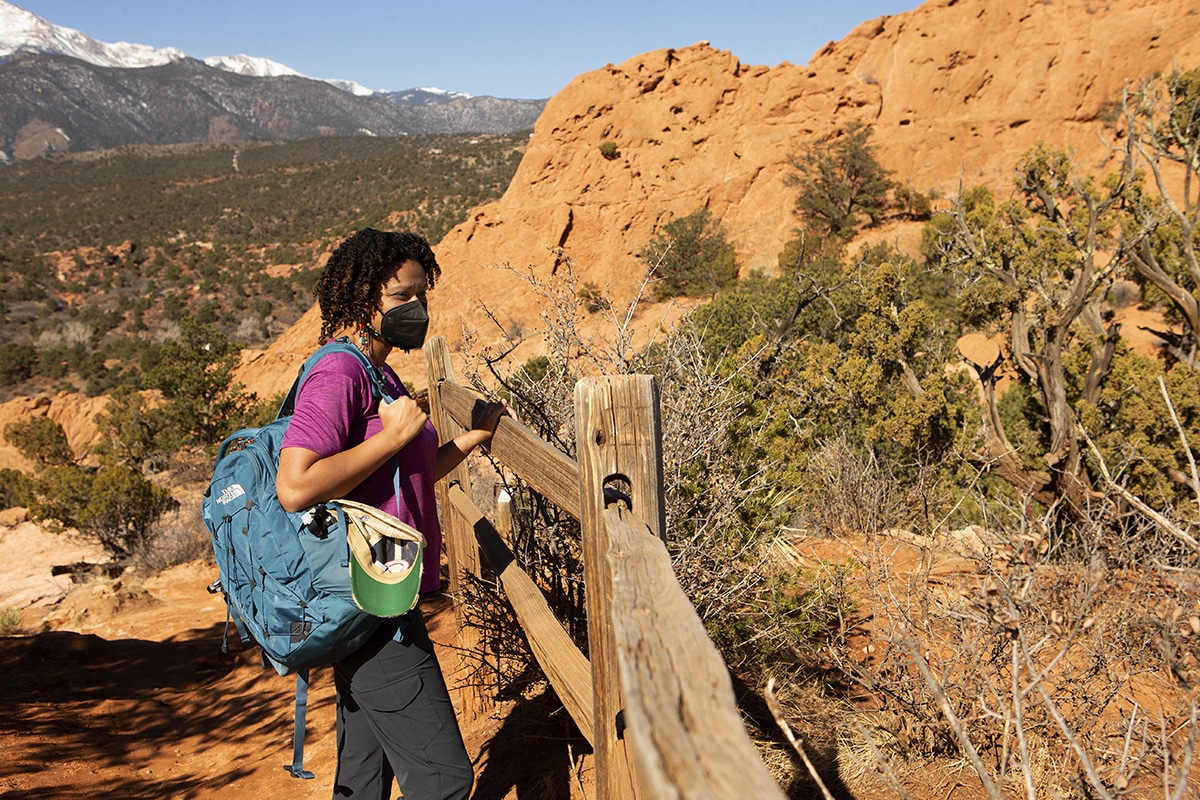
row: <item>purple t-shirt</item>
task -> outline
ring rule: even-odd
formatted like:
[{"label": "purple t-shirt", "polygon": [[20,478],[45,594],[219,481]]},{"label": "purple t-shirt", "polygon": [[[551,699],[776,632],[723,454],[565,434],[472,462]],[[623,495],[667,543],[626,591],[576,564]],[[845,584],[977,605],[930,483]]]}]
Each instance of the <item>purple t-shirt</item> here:
[{"label": "purple t-shirt", "polygon": [[[350,448],[382,430],[377,401],[372,395],[370,381],[360,361],[352,354],[334,352],[320,359],[308,373],[295,402],[295,411],[282,442],[282,447],[300,447],[313,451],[323,458]],[[427,539],[420,592],[440,589],[441,531],[436,508],[434,473],[438,444],[438,436],[431,420],[420,433],[399,452],[399,498],[396,494],[393,478],[394,459],[379,468],[348,494],[348,498],[371,505],[395,516],[420,531]],[[390,366],[383,365],[382,372],[385,391],[392,398],[409,395]]]}]

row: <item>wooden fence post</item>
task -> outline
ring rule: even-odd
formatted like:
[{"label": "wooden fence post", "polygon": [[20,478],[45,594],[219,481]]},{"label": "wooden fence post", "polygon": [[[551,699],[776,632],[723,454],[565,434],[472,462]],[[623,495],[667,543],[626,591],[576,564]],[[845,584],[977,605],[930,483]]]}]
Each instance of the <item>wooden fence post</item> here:
[{"label": "wooden fence post", "polygon": [[587,378],[577,383],[575,397],[584,565],[587,596],[589,655],[592,666],[595,704],[593,745],[595,756],[596,792],[598,800],[648,798],[636,775],[624,735],[623,704],[615,635],[611,620],[612,574],[608,561],[609,540],[604,515],[606,495],[625,494],[623,503],[661,539],[665,534],[659,393],[656,383],[650,375]]},{"label": "wooden fence post", "polygon": [[628,741],[647,798],[753,798],[757,800],[786,800],[749,738],[738,707],[727,666],[675,576],[667,547],[646,530],[644,523],[612,506],[605,511],[609,542],[609,563],[613,573],[612,613],[621,673]]},{"label": "wooden fence post", "polygon": [[[481,577],[481,561],[478,547],[472,527],[459,515],[451,512],[449,489],[456,481],[469,495],[471,484],[469,472],[465,462],[456,467],[438,483],[439,504],[442,511],[443,536],[447,554],[449,577],[449,594],[454,604],[462,655],[458,671],[463,674],[462,689],[463,711],[468,719],[474,719],[491,708],[491,700],[479,689],[484,682],[468,673],[470,665],[466,657],[480,645],[478,634],[466,625],[463,585],[463,575]],[[439,398],[441,383],[455,379],[446,338],[438,336],[428,340],[424,346],[431,418],[438,432],[441,443],[451,440],[464,430],[443,408]]]}]

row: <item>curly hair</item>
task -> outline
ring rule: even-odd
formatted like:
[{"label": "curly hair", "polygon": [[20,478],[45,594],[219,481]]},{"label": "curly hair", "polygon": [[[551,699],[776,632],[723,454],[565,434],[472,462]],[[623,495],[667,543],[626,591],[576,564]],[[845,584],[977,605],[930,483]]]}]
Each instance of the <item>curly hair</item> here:
[{"label": "curly hair", "polygon": [[387,232],[366,228],[350,236],[333,251],[314,288],[314,295],[321,312],[322,324],[319,339],[323,344],[337,331],[351,326],[374,311],[384,284],[393,276],[400,265],[411,260],[423,266],[430,290],[441,272],[435,256],[427,241],[418,234],[406,232]]}]

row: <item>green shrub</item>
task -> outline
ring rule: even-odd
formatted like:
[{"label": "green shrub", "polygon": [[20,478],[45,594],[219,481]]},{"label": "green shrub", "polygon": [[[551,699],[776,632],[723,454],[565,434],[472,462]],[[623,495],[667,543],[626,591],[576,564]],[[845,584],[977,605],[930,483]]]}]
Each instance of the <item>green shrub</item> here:
[{"label": "green shrub", "polygon": [[828,142],[811,144],[790,160],[796,171],[793,181],[800,191],[796,206],[807,230],[841,239],[850,239],[863,216],[872,224],[877,224],[889,207],[888,193],[893,187],[889,171],[883,168],[875,158],[875,148],[867,142],[874,129],[853,122],[841,137]]},{"label": "green shrub", "polygon": [[728,241],[719,222],[707,208],[668,222],[639,254],[649,265],[655,279],[654,296],[660,301],[680,296],[695,297],[714,297],[719,290],[737,280],[738,272],[735,249]]},{"label": "green shrub", "polygon": [[738,284],[735,289],[722,293],[712,301],[696,309],[691,316],[693,323],[701,333],[704,349],[710,356],[717,357],[724,353],[732,353],[754,336],[773,337],[781,323],[795,305],[797,292],[794,280],[790,277],[768,278],[757,272]]},{"label": "green shrub", "polygon": [[48,523],[51,529],[61,529],[65,527],[79,527],[78,523],[90,499],[92,483],[92,474],[82,467],[72,464],[49,467],[31,481],[28,503],[31,518],[35,521]]},{"label": "green shrub", "polygon": [[0,509],[27,505],[30,487],[30,480],[23,472],[8,468],[2,468],[0,472]]},{"label": "green shrub", "polygon": [[97,416],[97,427],[106,439],[99,449],[103,457],[134,468],[148,467],[152,471],[165,465],[169,458],[164,429],[166,422],[160,410],[149,408],[142,394],[134,386],[120,386],[112,393],[104,410]]},{"label": "green shrub", "polygon": [[36,349],[30,345],[25,345],[13,343],[6,343],[0,346],[0,384],[12,385],[30,378],[37,359]]},{"label": "green shrub", "polygon": [[5,439],[19,450],[24,457],[42,468],[73,463],[75,459],[74,454],[69,445],[64,431],[58,423],[46,417],[33,417],[27,420],[9,423],[5,426],[4,433]]},{"label": "green shrub", "polygon": [[611,308],[611,304],[604,292],[595,282],[585,282],[577,291],[578,298],[583,301],[584,306],[589,313],[595,313]]},{"label": "green shrub", "polygon": [[614,141],[608,140],[604,140],[599,146],[599,150],[602,156],[607,160],[613,160],[619,157],[618,145]]},{"label": "green shrub", "polygon": [[233,374],[241,349],[220,332],[189,317],[182,320],[180,342],[165,342],[147,376],[147,383],[162,392],[164,402],[161,408],[162,430],[169,440],[164,443],[168,449],[193,445],[207,446],[216,444],[228,432],[243,426],[248,414],[254,414],[258,397],[244,392],[241,384],[234,383]]},{"label": "green shrub", "polygon": [[179,506],[168,490],[149,481],[137,471],[122,465],[110,463],[93,472],[75,465],[50,467],[33,481],[30,514],[35,521],[51,523],[54,527],[69,527],[77,529],[82,536],[98,543],[114,558],[122,559],[145,545],[154,524],[162,515]]},{"label": "green shrub", "polygon": [[163,514],[178,507],[178,503],[165,488],[152,483],[135,470],[113,464],[99,468],[93,480],[89,505],[81,519],[81,530],[95,538],[107,550],[117,556],[124,556],[142,547],[148,539],[154,524]]},{"label": "green shrub", "polygon": [[931,197],[908,186],[896,186],[893,196],[893,206],[900,215],[908,219],[918,221],[925,221],[930,219],[932,215]]}]

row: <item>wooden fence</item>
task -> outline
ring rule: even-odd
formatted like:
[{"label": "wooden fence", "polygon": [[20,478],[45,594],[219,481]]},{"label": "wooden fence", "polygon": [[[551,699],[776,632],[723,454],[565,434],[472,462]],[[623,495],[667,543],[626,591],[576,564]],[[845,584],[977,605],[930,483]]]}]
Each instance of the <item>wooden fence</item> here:
[{"label": "wooden fence", "polygon": [[[675,577],[666,547],[658,389],[650,376],[587,378],[577,383],[575,397],[578,464],[513,419],[502,419],[489,446],[492,456],[556,506],[577,517],[581,525],[590,662],[576,646],[552,612],[540,589],[517,563],[506,542],[471,499],[466,465],[460,466],[440,483],[452,594],[459,597],[463,576],[483,577],[481,556],[499,579],[540,665],[594,753],[596,797],[650,799],[749,797],[771,800],[784,797],[760,760],[738,713],[727,668]],[[431,412],[443,441],[470,427],[479,398],[455,382],[446,340],[438,336],[425,345]],[[472,636],[459,608],[460,633]]]}]

